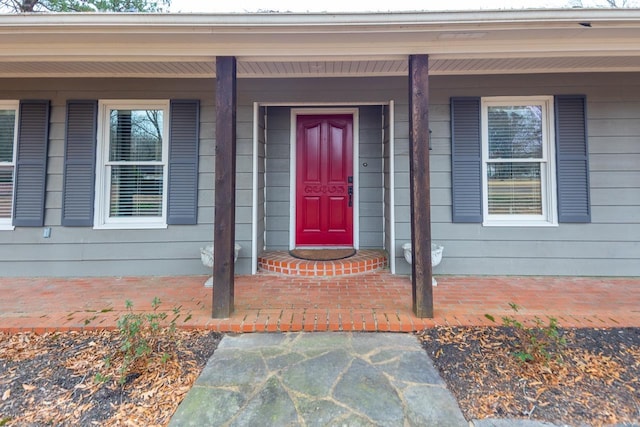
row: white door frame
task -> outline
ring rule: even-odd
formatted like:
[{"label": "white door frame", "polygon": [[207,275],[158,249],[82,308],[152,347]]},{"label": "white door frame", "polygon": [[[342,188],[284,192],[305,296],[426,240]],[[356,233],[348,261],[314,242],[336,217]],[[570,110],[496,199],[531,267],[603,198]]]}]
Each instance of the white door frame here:
[{"label": "white door frame", "polygon": [[352,115],[353,119],[353,213],[353,247],[359,250],[359,165],[358,161],[359,155],[359,108],[332,107],[330,108],[291,108],[290,143],[290,227],[289,232],[290,236],[289,249],[295,249],[296,227],[296,211],[297,207],[296,188],[296,151],[297,117],[300,115],[330,115],[345,114]]},{"label": "white door frame", "polygon": [[389,168],[390,178],[390,222],[391,226],[389,250],[391,273],[395,273],[396,262],[395,257],[395,231],[396,227],[395,220],[395,113],[394,101],[381,101],[379,102],[320,103],[278,102],[253,102],[253,114],[253,172],[252,241],[252,274],[257,274],[257,264],[258,250],[257,245],[258,235],[258,188],[257,184],[259,171],[258,144],[258,122],[257,118],[261,107],[278,106],[291,108],[291,134],[290,138],[291,154],[290,178],[292,203],[290,209],[290,249],[295,248],[295,143],[297,114],[354,114],[354,120],[354,172],[354,248],[359,249],[359,130],[359,107],[369,105],[390,105],[390,147],[389,158],[384,160],[390,162]]}]

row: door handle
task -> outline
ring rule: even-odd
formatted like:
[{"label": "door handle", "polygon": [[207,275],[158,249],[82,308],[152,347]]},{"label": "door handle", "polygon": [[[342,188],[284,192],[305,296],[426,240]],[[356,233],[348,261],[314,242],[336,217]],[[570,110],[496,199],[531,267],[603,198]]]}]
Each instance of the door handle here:
[{"label": "door handle", "polygon": [[353,186],[348,186],[348,207],[352,207],[353,205]]}]

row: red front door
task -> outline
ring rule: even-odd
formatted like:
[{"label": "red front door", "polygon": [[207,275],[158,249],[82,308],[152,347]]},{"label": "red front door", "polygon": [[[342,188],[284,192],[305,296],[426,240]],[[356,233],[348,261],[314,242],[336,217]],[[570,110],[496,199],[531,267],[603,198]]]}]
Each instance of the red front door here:
[{"label": "red front door", "polygon": [[298,115],[297,119],[296,148],[296,246],[353,246],[353,117],[349,115]]}]

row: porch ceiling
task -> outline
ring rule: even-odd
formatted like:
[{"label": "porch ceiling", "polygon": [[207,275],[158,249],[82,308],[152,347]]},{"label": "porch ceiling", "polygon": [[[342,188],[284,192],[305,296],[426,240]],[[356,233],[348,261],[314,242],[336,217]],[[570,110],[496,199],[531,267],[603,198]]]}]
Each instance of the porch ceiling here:
[{"label": "porch ceiling", "polygon": [[[115,61],[111,62],[97,61],[38,62],[30,61],[0,62],[0,78],[26,77],[32,78],[41,77],[69,78],[78,77],[104,78],[110,77],[153,78],[215,78],[215,61],[212,57],[209,61],[191,61],[177,62],[173,59],[164,61]],[[538,73],[597,72],[621,72],[640,71],[640,56],[542,58],[538,57],[516,58],[475,58],[443,59],[433,55],[430,60],[430,74],[436,75],[507,74]],[[248,60],[238,59],[238,78],[279,78],[373,76],[407,76],[407,59],[357,60],[346,61],[332,60],[296,61]]]},{"label": "porch ceiling", "polygon": [[80,14],[0,15],[0,77],[168,77],[211,78],[215,76],[215,57],[232,55],[238,57],[238,75],[242,78],[277,77],[385,76],[407,74],[407,56],[413,54],[429,54],[431,75],[629,71],[640,71],[640,9],[554,10],[340,14],[236,14],[232,15],[164,14]]}]

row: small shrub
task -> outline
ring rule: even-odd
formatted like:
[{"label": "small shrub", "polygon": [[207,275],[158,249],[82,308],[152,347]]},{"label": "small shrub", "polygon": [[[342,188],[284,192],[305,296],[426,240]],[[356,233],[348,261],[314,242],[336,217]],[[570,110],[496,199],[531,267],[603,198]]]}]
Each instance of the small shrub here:
[{"label": "small shrub", "polygon": [[[152,302],[153,313],[134,313],[133,304],[129,299],[125,303],[127,313],[118,319],[117,325],[122,341],[120,345],[118,354],[113,357],[107,357],[104,361],[107,370],[117,361],[121,364],[118,369],[118,383],[122,386],[126,384],[128,380],[136,376],[131,374],[133,369],[140,364],[144,364],[155,354],[161,354],[161,361],[165,363],[172,358],[169,352],[162,352],[161,341],[172,343],[178,320],[181,316],[181,307],[174,307],[172,311],[173,315],[170,319],[168,314],[158,310],[161,304],[160,298],[155,297]],[[106,382],[111,376],[100,373],[93,378],[97,382]],[[183,321],[188,321],[191,317],[190,313]]]},{"label": "small shrub", "polygon": [[[543,363],[547,365],[551,359],[562,361],[562,351],[566,344],[566,340],[560,333],[557,319],[553,318],[549,318],[549,323],[545,325],[541,318],[536,316],[534,319],[535,326],[531,327],[526,326],[521,322],[512,316],[503,316],[502,321],[503,325],[513,330],[516,338],[515,342],[516,350],[513,354],[521,363]],[[508,303],[512,310],[517,314],[521,307],[514,303]],[[495,318],[491,315],[485,313],[485,317],[493,322],[496,322]]]},{"label": "small shrub", "polygon": [[102,373],[99,372],[95,374],[94,378],[94,382],[101,384],[108,382],[111,378],[110,376],[102,374]]}]

